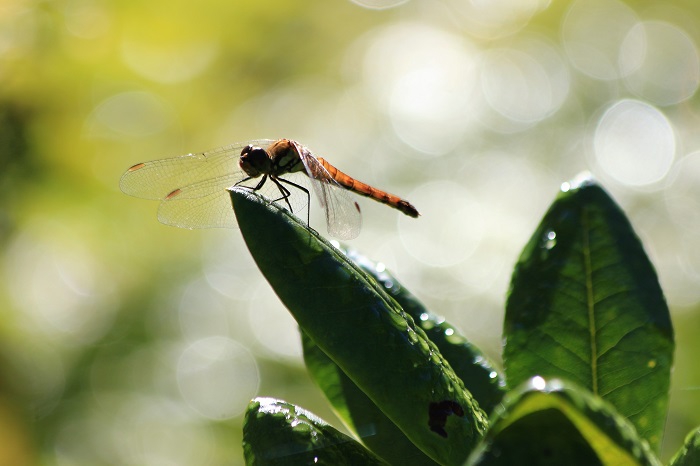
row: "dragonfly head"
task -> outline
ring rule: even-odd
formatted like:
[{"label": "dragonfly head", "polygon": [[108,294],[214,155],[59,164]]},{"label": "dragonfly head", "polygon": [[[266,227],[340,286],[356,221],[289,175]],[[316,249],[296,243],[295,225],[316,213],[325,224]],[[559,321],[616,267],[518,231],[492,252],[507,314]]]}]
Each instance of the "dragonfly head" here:
[{"label": "dragonfly head", "polygon": [[242,149],[239,161],[240,168],[250,177],[257,177],[261,175],[269,173],[271,168],[271,162],[268,153],[261,147],[250,145],[248,145]]}]

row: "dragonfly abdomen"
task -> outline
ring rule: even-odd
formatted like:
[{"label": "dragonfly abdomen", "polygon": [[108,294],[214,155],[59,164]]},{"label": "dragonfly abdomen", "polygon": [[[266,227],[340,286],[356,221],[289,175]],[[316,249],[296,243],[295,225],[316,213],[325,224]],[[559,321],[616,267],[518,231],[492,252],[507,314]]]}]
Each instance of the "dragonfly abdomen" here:
[{"label": "dragonfly abdomen", "polygon": [[351,191],[363,196],[371,198],[377,201],[390,206],[402,212],[408,216],[416,218],[420,215],[415,207],[407,201],[397,196],[373,187],[355,179],[344,173],[339,170],[322,158],[318,157],[317,159],[335,180],[341,185]]}]

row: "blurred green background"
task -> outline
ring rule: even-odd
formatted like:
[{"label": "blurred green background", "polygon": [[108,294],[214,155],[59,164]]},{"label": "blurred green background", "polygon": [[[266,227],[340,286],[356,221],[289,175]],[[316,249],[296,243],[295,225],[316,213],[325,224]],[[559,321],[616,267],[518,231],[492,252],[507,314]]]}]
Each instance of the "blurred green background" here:
[{"label": "blurred green background", "polygon": [[[294,402],[341,426],[304,371],[295,325],[257,270],[236,230],[187,231],[157,223],[155,203],[127,197],[118,190],[119,177],[131,164],[258,138],[295,138],[351,175],[409,199],[423,215],[416,221],[362,198],[364,231],[351,245],[389,268],[435,312],[444,315],[497,361],[504,303],[513,263],[562,183],[587,169],[602,182],[628,214],[656,266],[673,313],[678,345],[663,458],[667,459],[700,421],[700,312],[700,111],[697,91],[700,80],[700,4],[691,0],[666,2],[598,0],[394,1],[396,8],[374,9],[344,0],[225,1],[2,0],[0,12],[0,465],[201,465],[242,464],[241,435],[242,413],[250,399],[259,394]],[[325,234],[319,205],[312,205],[312,225]],[[392,1],[373,0],[369,6],[388,7]]]}]

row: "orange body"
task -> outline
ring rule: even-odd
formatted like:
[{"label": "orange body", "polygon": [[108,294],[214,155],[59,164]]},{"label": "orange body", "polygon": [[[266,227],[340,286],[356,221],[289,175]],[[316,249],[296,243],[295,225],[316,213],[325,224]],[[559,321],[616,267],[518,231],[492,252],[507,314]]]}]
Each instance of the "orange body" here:
[{"label": "orange body", "polygon": [[415,218],[420,215],[414,206],[407,201],[402,199],[395,195],[386,192],[359,181],[342,172],[319,156],[317,159],[334,179],[341,185],[351,191],[363,196],[368,197],[397,209],[407,215]]}]

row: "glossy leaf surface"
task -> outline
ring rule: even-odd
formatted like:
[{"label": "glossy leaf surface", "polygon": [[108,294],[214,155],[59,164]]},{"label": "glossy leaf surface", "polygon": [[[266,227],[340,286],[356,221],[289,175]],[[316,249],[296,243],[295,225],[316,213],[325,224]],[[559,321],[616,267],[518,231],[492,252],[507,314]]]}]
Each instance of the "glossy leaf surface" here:
[{"label": "glossy leaf surface", "polygon": [[381,264],[377,264],[353,250],[346,250],[346,255],[364,271],[371,275],[382,287],[424,331],[430,340],[434,343],[484,411],[490,413],[500,402],[505,393],[505,383],[502,376],[485,354],[467,340],[458,329],[453,326],[442,317],[430,311],[389,271]]},{"label": "glossy leaf surface", "polygon": [[633,426],[609,405],[580,387],[555,379],[548,382],[537,376],[506,396],[502,407],[498,409],[484,440],[469,459],[469,466],[529,464],[544,466],[592,466],[596,465],[615,466],[660,466],[660,462],[651,452],[648,445],[638,437]]},{"label": "glossy leaf surface", "polygon": [[313,380],[324,393],[333,407],[335,412],[348,428],[352,432],[372,451],[391,464],[409,464],[419,466],[430,466],[438,464],[415,446],[411,441],[342,370],[339,366],[318,347],[309,336],[301,332],[305,363]]},{"label": "glossy leaf surface", "polygon": [[518,385],[536,374],[546,378],[558,377],[573,381],[609,402],[635,425],[641,436],[658,450],[665,422],[674,343],[669,312],[654,269],[624,213],[600,186],[587,178],[580,182],[565,185],[525,248],[515,268],[508,297],[504,330],[504,363],[509,385]]},{"label": "glossy leaf surface", "polygon": [[[397,464],[404,462],[412,464],[436,464],[424,456],[360,389],[346,376],[338,366],[315,345],[312,340],[302,333],[305,360],[310,373],[316,384],[323,390],[339,416],[351,430],[355,432],[368,447],[388,461]],[[501,399],[504,393],[502,379],[485,355],[472,345],[452,326],[443,319],[429,312],[422,303],[380,264],[375,263],[355,251],[342,249],[351,260],[376,280],[417,323],[436,346],[484,410],[489,413]]]},{"label": "glossy leaf surface", "polygon": [[258,266],[281,300],[290,311],[303,330],[404,433],[414,444],[430,457],[443,464],[461,464],[484,433],[487,423],[486,416],[432,342],[405,312],[368,276],[334,247],[286,211],[247,191],[234,189],[230,192],[234,208],[243,237]]},{"label": "glossy leaf surface", "polygon": [[384,462],[347,435],[341,433],[313,414],[293,404],[270,398],[255,398],[249,405],[245,415],[243,444],[246,465],[278,465],[282,466],[309,465],[324,465],[333,466],[341,464],[366,465],[387,465]]}]

